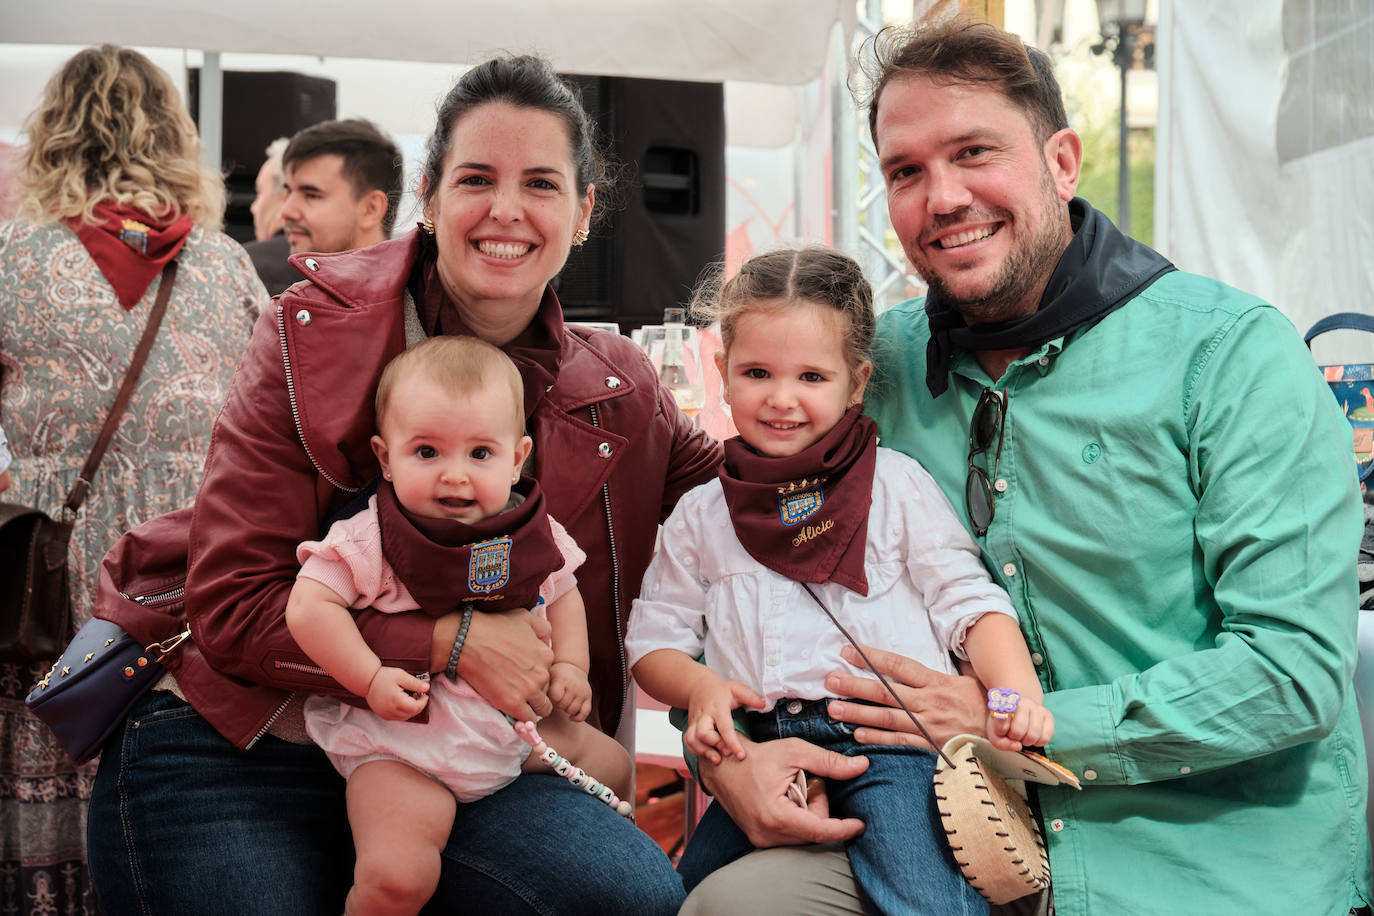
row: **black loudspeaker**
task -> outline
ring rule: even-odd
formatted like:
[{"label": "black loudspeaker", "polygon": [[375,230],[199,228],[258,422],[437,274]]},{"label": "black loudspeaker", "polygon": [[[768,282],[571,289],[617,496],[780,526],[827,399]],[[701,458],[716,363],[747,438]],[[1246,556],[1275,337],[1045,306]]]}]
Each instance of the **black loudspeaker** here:
[{"label": "black loudspeaker", "polygon": [[[254,184],[258,171],[265,160],[265,148],[278,137],[290,137],[307,126],[336,117],[336,86],[334,80],[285,71],[223,71],[222,168],[225,174],[227,204],[225,218],[225,232],[239,241],[253,241],[252,217],[249,208],[256,195]],[[188,68],[188,105],[199,128],[199,68]]]},{"label": "black loudspeaker", "polygon": [[624,332],[644,324],[661,324],[664,308],[686,306],[702,268],[723,257],[725,241],[725,141],[723,84],[595,76],[567,75],[582,92],[584,105],[596,122],[613,155],[625,168],[620,183],[621,206],[593,230],[589,242],[574,250],[555,285],[568,319],[617,321]]}]

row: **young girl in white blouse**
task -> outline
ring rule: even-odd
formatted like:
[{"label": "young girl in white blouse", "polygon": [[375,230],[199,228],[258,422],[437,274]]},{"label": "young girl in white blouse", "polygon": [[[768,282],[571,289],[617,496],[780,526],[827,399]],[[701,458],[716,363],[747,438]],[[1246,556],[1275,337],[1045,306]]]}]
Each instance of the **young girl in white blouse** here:
[{"label": "young girl in white blouse", "polygon": [[[871,290],[857,263],[835,251],[815,247],[766,253],[749,259],[717,295],[699,294],[696,310],[720,322],[724,352],[715,355],[739,437],[727,441],[719,478],[684,496],[663,529],[662,542],[632,612],[625,645],[634,676],[650,696],[688,711],[685,742],[690,752],[719,763],[721,753],[745,756],[731,722],[734,707],[752,707],[746,717],[755,740],[795,736],[871,762],[861,777],[827,784],[831,816],[861,818],[868,829],[847,845],[869,910],[887,913],[982,913],[987,904],[963,879],[947,844],[930,788],[936,756],[924,749],[856,744],[852,727],[828,717],[825,677],[835,670],[862,673],[840,655],[846,639],[803,589],[809,587],[859,643],[895,651],[949,674],[957,672],[951,655],[968,660],[984,685],[1021,696],[1013,712],[991,702],[986,733],[1001,747],[1041,746],[1051,738],[1053,724],[1010,601],[983,568],[978,547],[932,478],[912,459],[877,445],[876,425],[862,414],[862,396],[873,368],[868,356],[874,322]],[[678,866],[689,891],[708,874],[754,848],[718,803],[708,808]]]}]

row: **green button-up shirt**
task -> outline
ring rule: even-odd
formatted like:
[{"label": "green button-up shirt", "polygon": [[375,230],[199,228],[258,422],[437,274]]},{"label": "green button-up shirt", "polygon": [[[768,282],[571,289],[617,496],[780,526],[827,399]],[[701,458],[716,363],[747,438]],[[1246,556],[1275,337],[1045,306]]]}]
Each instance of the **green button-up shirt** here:
[{"label": "green button-up shirt", "polygon": [[925,382],[927,323],[920,300],[905,302],[881,316],[875,354],[880,370],[866,402],[886,445],[911,455],[930,471],[955,506],[963,509],[971,413],[985,385],[1007,394],[1003,443],[977,459],[994,483],[995,517],[981,544],[990,572],[1012,597],[1057,725],[1047,754],[1081,777],[1083,790],[1038,787],[1059,916],[1086,914],[1342,914],[1370,900],[1370,850],[1365,826],[1366,764],[1351,682],[1356,656],[1357,584],[1355,566],[1362,521],[1349,428],[1292,325],[1272,307],[1215,281],[1175,271],[1096,324],[1038,348],[993,381],[968,352],[955,352],[949,391],[932,399]]}]

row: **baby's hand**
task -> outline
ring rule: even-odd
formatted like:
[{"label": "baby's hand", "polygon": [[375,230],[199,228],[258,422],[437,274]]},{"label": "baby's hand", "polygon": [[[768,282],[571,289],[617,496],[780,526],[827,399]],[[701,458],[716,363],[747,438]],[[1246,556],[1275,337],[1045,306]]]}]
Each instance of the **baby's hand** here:
[{"label": "baby's hand", "polygon": [[369,685],[366,700],[371,710],[384,719],[402,721],[411,719],[424,708],[428,700],[429,683],[406,672],[400,668],[381,666],[374,675]]},{"label": "baby's hand", "polygon": [[747,756],[734,728],[731,711],[742,704],[761,709],[765,704],[763,698],[749,687],[737,681],[727,680],[707,671],[699,680],[689,695],[688,712],[689,723],[684,733],[684,742],[690,752],[715,764],[721,763],[721,751],[742,760]]},{"label": "baby's hand", "polygon": [[550,669],[550,682],[547,694],[551,702],[564,711],[570,720],[577,722],[585,720],[591,710],[591,690],[586,673],[570,662],[555,662]]},{"label": "baby's hand", "polygon": [[986,732],[993,745],[1003,750],[1018,751],[1026,747],[1043,747],[1051,740],[1054,729],[1054,721],[1052,713],[1040,703],[1027,698],[1021,698],[1014,712],[1000,717],[990,711],[986,723]]}]

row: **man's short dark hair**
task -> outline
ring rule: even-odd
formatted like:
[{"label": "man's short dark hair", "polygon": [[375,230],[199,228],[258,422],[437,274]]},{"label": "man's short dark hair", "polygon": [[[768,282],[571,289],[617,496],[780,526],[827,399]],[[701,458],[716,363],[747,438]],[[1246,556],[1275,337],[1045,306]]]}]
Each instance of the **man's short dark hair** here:
[{"label": "man's short dark hair", "polygon": [[360,198],[373,190],[384,191],[388,202],[382,225],[383,234],[390,235],[400,200],[403,169],[403,157],[393,140],[370,121],[363,119],[345,119],[321,122],[304,129],[293,136],[282,157],[283,171],[288,174],[295,164],[333,153],[342,157],[341,174],[352,183],[356,197]]},{"label": "man's short dark hair", "polygon": [[878,108],[882,91],[894,77],[916,76],[949,83],[985,84],[995,88],[1026,114],[1038,141],[1043,142],[1053,134],[1069,126],[1060,90],[1050,59],[1043,51],[1024,45],[1016,36],[985,22],[956,17],[936,22],[924,22],[908,28],[888,27],[871,39],[871,53],[864,56],[863,65],[869,80],[869,127],[875,145]]}]

